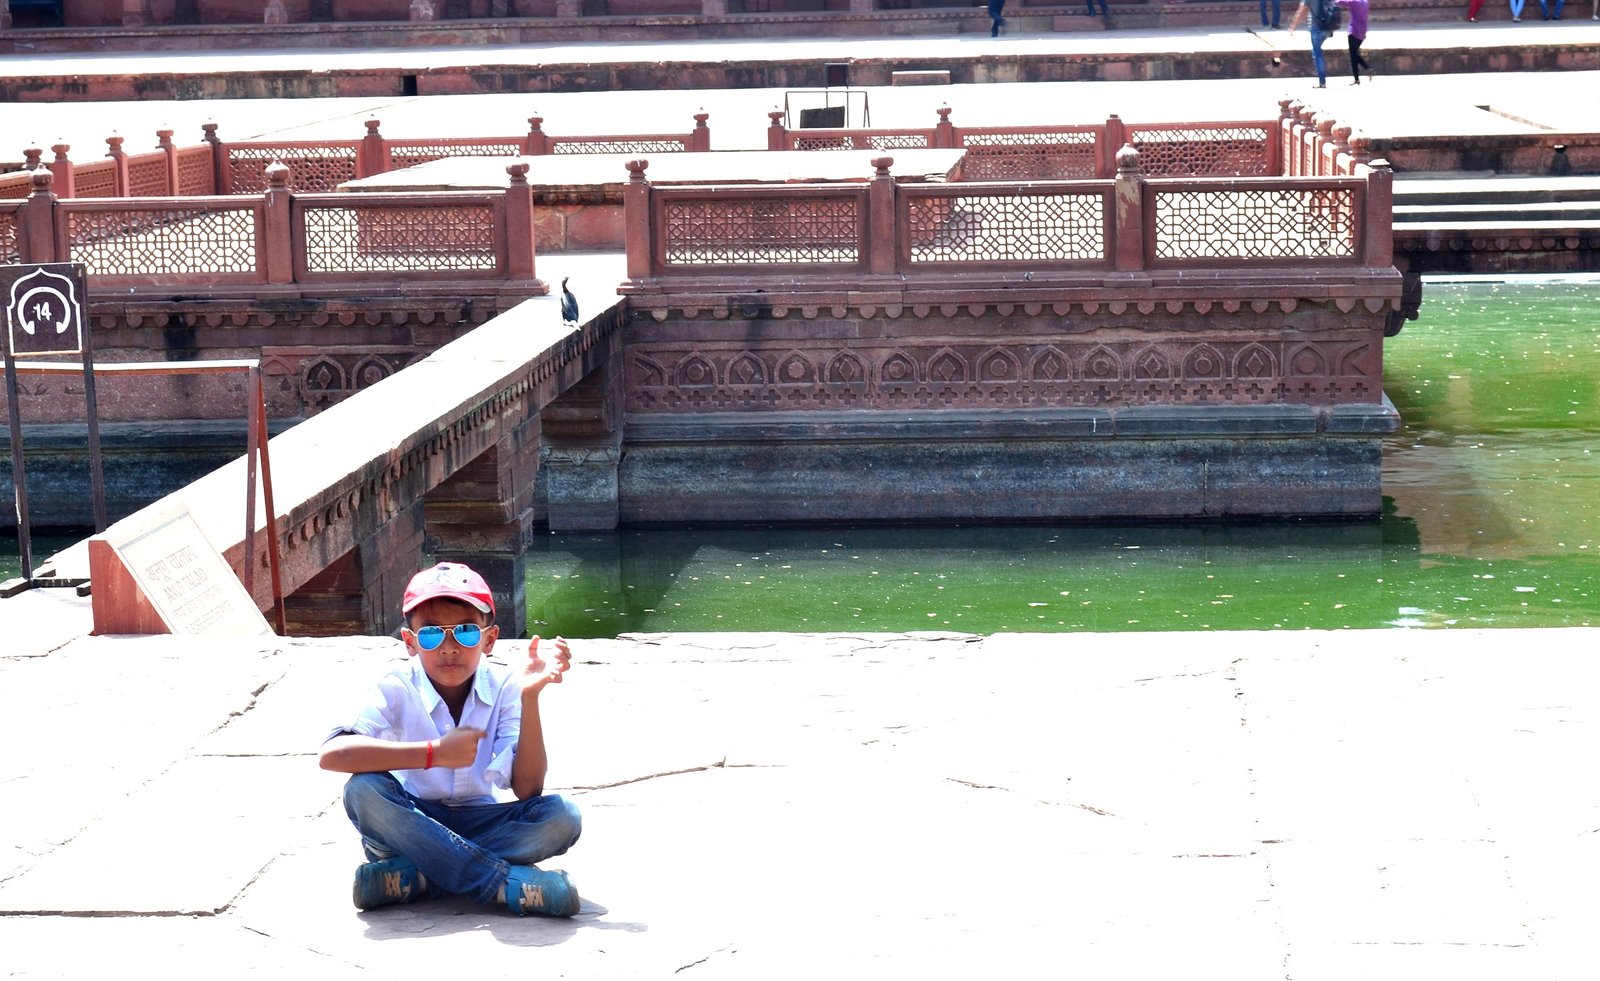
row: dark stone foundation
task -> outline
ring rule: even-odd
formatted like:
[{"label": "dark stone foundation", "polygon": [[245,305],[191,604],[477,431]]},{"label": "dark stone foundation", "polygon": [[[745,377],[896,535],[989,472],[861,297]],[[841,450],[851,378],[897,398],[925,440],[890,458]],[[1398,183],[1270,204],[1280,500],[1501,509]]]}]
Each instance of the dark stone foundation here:
[{"label": "dark stone foundation", "polygon": [[1381,437],[1398,427],[1398,414],[1385,402],[1318,409],[1302,406],[1082,409],[993,414],[982,420],[962,414],[921,413],[915,421],[853,423],[839,418],[752,418],[743,414],[693,417],[699,438],[671,419],[632,423],[617,475],[622,523],[935,521],[1142,518],[1376,517],[1381,511]]}]

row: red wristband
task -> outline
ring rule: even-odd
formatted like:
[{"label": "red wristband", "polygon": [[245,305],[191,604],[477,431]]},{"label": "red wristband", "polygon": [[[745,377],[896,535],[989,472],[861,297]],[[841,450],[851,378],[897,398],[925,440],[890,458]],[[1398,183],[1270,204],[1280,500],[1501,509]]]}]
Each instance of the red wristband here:
[{"label": "red wristband", "polygon": [[433,765],[434,747],[434,741],[428,741],[426,749],[426,756],[424,769],[431,769]]}]

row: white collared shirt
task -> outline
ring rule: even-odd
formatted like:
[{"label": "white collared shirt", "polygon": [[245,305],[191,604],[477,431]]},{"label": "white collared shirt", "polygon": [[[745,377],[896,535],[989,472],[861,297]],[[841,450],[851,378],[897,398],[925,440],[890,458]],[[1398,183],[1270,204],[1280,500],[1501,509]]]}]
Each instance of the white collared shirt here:
[{"label": "white collared shirt", "polygon": [[[507,799],[494,791],[508,788],[520,729],[521,690],[511,669],[506,664],[492,663],[487,656],[481,661],[461,714],[460,725],[485,730],[475,760],[469,767],[393,770],[404,789],[415,797],[456,805],[486,803]],[[379,679],[375,691],[353,722],[334,726],[327,738],[347,733],[400,742],[418,742],[438,739],[458,726],[448,708],[429,680],[418,657],[408,656]]]}]

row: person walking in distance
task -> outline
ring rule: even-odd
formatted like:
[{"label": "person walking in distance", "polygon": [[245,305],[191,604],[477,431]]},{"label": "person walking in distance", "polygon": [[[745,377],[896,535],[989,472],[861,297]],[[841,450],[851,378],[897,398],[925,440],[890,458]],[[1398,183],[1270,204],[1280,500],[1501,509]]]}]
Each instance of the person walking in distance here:
[{"label": "person walking in distance", "polygon": [[1338,7],[1334,5],[1333,0],[1302,0],[1289,26],[1288,32],[1291,37],[1301,21],[1309,16],[1310,42],[1314,65],[1318,79],[1317,88],[1326,88],[1326,65],[1322,48],[1329,34],[1337,28]]},{"label": "person walking in distance", "polygon": [[987,11],[991,19],[991,37],[998,37],[1001,30],[1006,23],[1003,14],[1005,0],[987,0]]},{"label": "person walking in distance", "polygon": [[1271,17],[1269,25],[1268,12],[1268,0],[1259,0],[1261,25],[1264,28],[1270,27],[1276,29],[1280,27],[1281,13],[1281,0],[1271,0]]},{"label": "person walking in distance", "polygon": [[1361,54],[1361,47],[1367,35],[1369,8],[1369,0],[1333,0],[1337,5],[1345,9],[1349,15],[1349,23],[1347,34],[1351,71],[1354,80],[1353,84],[1360,85],[1360,74],[1362,69],[1367,70],[1368,82],[1372,79],[1371,66]]}]

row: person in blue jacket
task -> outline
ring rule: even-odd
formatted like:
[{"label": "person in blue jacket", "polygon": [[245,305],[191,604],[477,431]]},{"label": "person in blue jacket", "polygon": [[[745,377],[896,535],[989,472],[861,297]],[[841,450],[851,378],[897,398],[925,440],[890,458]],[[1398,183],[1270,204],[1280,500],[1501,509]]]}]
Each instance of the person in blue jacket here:
[{"label": "person in blue jacket", "polygon": [[1336,28],[1337,8],[1331,0],[1302,0],[1290,24],[1289,31],[1290,36],[1309,12],[1309,25],[1312,56],[1318,79],[1317,88],[1326,88],[1326,67],[1322,47],[1330,33]]}]

